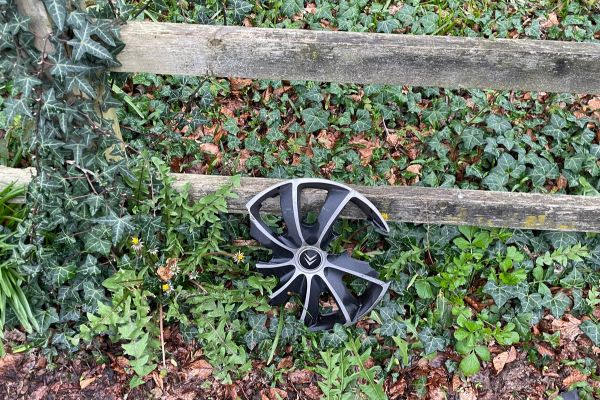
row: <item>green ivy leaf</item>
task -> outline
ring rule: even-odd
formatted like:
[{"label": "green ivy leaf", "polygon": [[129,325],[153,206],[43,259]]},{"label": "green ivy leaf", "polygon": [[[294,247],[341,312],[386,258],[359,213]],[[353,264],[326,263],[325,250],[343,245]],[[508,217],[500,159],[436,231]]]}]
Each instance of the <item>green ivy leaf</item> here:
[{"label": "green ivy leaf", "polygon": [[322,347],[339,347],[345,343],[348,339],[348,335],[346,332],[344,327],[340,324],[336,324],[332,331],[324,333],[321,337],[321,341],[320,342]]},{"label": "green ivy leaf", "polygon": [[269,333],[265,327],[256,329],[252,329],[244,335],[244,341],[250,350],[254,350],[255,347],[261,342],[270,338]]},{"label": "green ivy leaf", "polygon": [[551,298],[547,303],[547,305],[552,315],[557,319],[562,317],[567,309],[571,306],[571,300],[564,292],[559,292]]},{"label": "green ivy leaf", "polygon": [[505,117],[494,114],[490,114],[486,119],[486,123],[488,127],[498,134],[501,135],[512,128],[511,123]]},{"label": "green ivy leaf", "polygon": [[296,14],[302,10],[303,6],[303,0],[284,0],[280,10],[285,16],[290,17],[294,16]]},{"label": "green ivy leaf", "polygon": [[113,60],[113,58],[109,51],[99,43],[92,39],[91,36],[93,33],[93,28],[90,23],[86,23],[81,29],[75,29],[75,35],[78,40],[69,40],[67,43],[73,47],[73,56],[76,61],[79,61],[85,54],[89,54],[100,59],[107,60]]},{"label": "green ivy leaf", "polygon": [[126,235],[132,232],[136,228],[131,222],[131,216],[127,215],[123,217],[119,217],[113,210],[110,210],[108,215],[104,217],[98,218],[95,221],[99,223],[107,225],[111,227],[113,235],[112,241],[113,245],[117,245],[124,237]]},{"label": "green ivy leaf", "polygon": [[589,337],[596,346],[600,346],[600,324],[594,323],[590,320],[586,320],[580,324],[579,327],[584,334]]},{"label": "green ivy leaf", "polygon": [[585,278],[581,272],[579,271],[577,267],[573,267],[570,273],[560,280],[563,287],[568,288],[583,288],[585,285]]},{"label": "green ivy leaf", "polygon": [[18,98],[10,97],[6,99],[4,103],[5,113],[7,118],[7,122],[10,123],[18,116],[26,116],[31,118],[32,116],[27,100],[29,99],[25,96]]},{"label": "green ivy leaf", "polygon": [[[368,111],[363,109],[359,109],[356,113],[357,118],[355,122],[350,125],[352,129],[357,132],[368,131],[371,127],[371,117]],[[325,128],[320,128],[323,129]]]},{"label": "green ivy leaf", "polygon": [[38,79],[30,75],[21,75],[15,79],[15,86],[19,87],[24,96],[31,96],[32,92],[35,87],[40,85],[43,83]]},{"label": "green ivy leaf", "polygon": [[232,12],[235,21],[242,21],[245,16],[252,10],[252,5],[248,2],[244,0],[228,0],[228,10]]},{"label": "green ivy leaf", "polygon": [[75,276],[76,272],[76,267],[74,263],[58,264],[52,260],[48,265],[46,278],[49,280],[50,284],[57,288]]},{"label": "green ivy leaf", "polygon": [[97,253],[101,255],[107,256],[110,254],[111,246],[111,242],[106,238],[110,232],[110,228],[103,226],[98,227],[93,227],[90,232],[86,234],[84,238],[85,248],[87,252]]},{"label": "green ivy leaf", "polygon": [[329,112],[327,111],[316,108],[309,108],[302,111],[302,115],[305,125],[305,129],[307,133],[311,133],[328,127]]},{"label": "green ivy leaf", "polygon": [[392,31],[399,28],[400,24],[398,20],[389,17],[385,20],[377,22],[377,32],[388,33],[392,33]]},{"label": "green ivy leaf", "polygon": [[483,288],[483,292],[490,295],[493,299],[497,306],[497,307],[501,308],[507,301],[515,297],[516,293],[515,286],[507,285],[502,285],[498,286],[496,282],[489,280]]},{"label": "green ivy leaf", "polygon": [[56,26],[59,31],[63,31],[67,17],[66,0],[44,0],[44,3],[49,14]]},{"label": "green ivy leaf", "polygon": [[467,150],[471,150],[477,146],[481,146],[485,143],[484,140],[484,133],[481,129],[473,127],[466,127],[462,132],[460,136],[464,145]]},{"label": "green ivy leaf", "polygon": [[443,337],[434,334],[430,327],[425,327],[418,333],[419,339],[423,346],[425,354],[429,354],[437,351],[441,351],[445,349],[447,345],[447,339]]},{"label": "green ivy leaf", "polygon": [[519,298],[521,306],[521,312],[525,313],[541,309],[543,304],[542,297],[539,293],[533,293],[526,296],[520,297]]}]

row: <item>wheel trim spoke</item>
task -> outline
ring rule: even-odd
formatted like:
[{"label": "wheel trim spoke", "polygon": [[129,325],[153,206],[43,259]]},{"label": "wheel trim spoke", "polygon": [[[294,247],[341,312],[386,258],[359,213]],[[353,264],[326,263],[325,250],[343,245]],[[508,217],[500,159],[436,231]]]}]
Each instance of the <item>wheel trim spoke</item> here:
[{"label": "wheel trim spoke", "polygon": [[329,192],[322,206],[318,216],[318,228],[316,241],[314,245],[322,249],[326,246],[333,235],[332,234],[333,225],[338,219],[342,211],[352,198],[352,191],[334,189]]},{"label": "wheel trim spoke", "polygon": [[319,316],[320,285],[318,283],[316,276],[311,276],[307,276],[306,290],[304,294],[305,298],[301,315],[300,319],[306,324],[310,326],[315,324],[318,320]]},{"label": "wheel trim spoke", "polygon": [[334,270],[327,272],[325,282],[330,292],[333,296],[346,321],[346,324],[352,323],[359,308],[358,300],[352,295],[342,280],[343,275]]},{"label": "wheel trim spoke", "polygon": [[276,305],[284,302],[290,297],[288,293],[289,292],[299,291],[300,288],[304,279],[304,278],[296,269],[295,271],[288,273],[292,276],[286,280],[285,276],[280,279],[280,285],[275,292],[270,295],[270,302]]},{"label": "wheel trim spoke", "polygon": [[[283,243],[280,239],[276,237],[274,233],[262,220],[260,216],[256,216],[251,214],[251,232],[256,238],[255,234],[259,233],[257,240],[263,244],[264,246],[271,247],[274,245],[280,249],[290,252],[294,252],[293,248]],[[253,228],[259,232],[252,232]]]},{"label": "wheel trim spoke", "polygon": [[291,181],[290,183],[280,187],[280,207],[282,212],[282,216],[287,228],[287,234],[290,239],[294,241],[297,246],[301,246],[305,244],[305,240],[301,228],[301,222],[299,198],[298,191],[298,185]]}]

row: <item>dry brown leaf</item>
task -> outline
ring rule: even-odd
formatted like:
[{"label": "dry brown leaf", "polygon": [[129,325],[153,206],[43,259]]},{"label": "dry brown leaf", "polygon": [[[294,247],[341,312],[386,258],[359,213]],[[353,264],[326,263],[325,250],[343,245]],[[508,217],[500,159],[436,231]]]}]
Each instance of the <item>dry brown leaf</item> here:
[{"label": "dry brown leaf", "polygon": [[565,340],[572,341],[583,332],[579,328],[581,321],[569,314],[567,314],[561,319],[556,319],[552,321],[551,325],[554,331],[559,331],[560,333],[561,340]]},{"label": "dry brown leaf", "polygon": [[455,392],[456,392],[462,387],[463,383],[457,373],[456,375],[453,375],[451,383],[452,383],[452,391]]},{"label": "dry brown leaf", "polygon": [[219,155],[220,151],[219,147],[216,145],[212,143],[203,143],[200,145],[200,149],[204,152],[211,153],[209,154],[215,155]]},{"label": "dry brown leaf", "polygon": [[462,400],[477,400],[477,394],[476,390],[470,387],[466,387],[468,388],[464,388],[464,390],[459,393],[459,399]]},{"label": "dry brown leaf", "polygon": [[323,396],[322,392],[320,390],[317,386],[313,385],[301,389],[306,397],[307,397],[311,400],[318,400],[322,398]]},{"label": "dry brown leaf", "polygon": [[515,360],[517,356],[516,350],[514,346],[511,346],[510,350],[501,353],[494,357],[493,361],[493,365],[498,374],[504,369],[505,365]]},{"label": "dry brown leaf", "polygon": [[289,381],[294,384],[304,384],[308,383],[312,380],[314,373],[311,371],[304,369],[303,370],[299,370],[290,372],[287,376]]},{"label": "dry brown leaf", "polygon": [[445,391],[441,387],[437,386],[435,387],[431,387],[428,393],[429,399],[432,400],[445,400],[447,399],[447,395]]},{"label": "dry brown leaf", "polygon": [[412,164],[406,168],[406,172],[407,171],[417,175],[420,175],[422,169],[422,165],[418,164]]},{"label": "dry brown leaf", "polygon": [[548,28],[554,26],[559,25],[559,23],[558,18],[556,13],[552,13],[547,17],[549,18],[540,25],[544,28]]},{"label": "dry brown leaf", "polygon": [[587,380],[588,376],[583,374],[583,373],[576,369],[574,369],[572,373],[564,379],[563,380],[563,385],[566,387],[578,382],[583,382]]},{"label": "dry brown leaf", "polygon": [[84,389],[94,382],[97,378],[98,377],[90,377],[92,378],[88,378],[80,380],[79,384],[81,389],[83,390]]},{"label": "dry brown leaf", "polygon": [[231,90],[234,91],[238,91],[242,89],[251,85],[252,85],[252,79],[231,78],[230,80],[231,86]]},{"label": "dry brown leaf", "polygon": [[277,388],[271,388],[267,389],[263,389],[261,392],[261,400],[277,400],[286,399],[287,397],[287,392],[284,390]]},{"label": "dry brown leaf", "polygon": [[336,142],[336,137],[334,133],[329,132],[325,129],[320,131],[317,137],[317,141],[324,147],[329,150],[333,148]]},{"label": "dry brown leaf", "polygon": [[281,359],[277,366],[277,369],[288,369],[292,367],[293,365],[292,357],[290,356],[288,356]]},{"label": "dry brown leaf", "polygon": [[363,135],[358,136],[354,137],[350,140],[350,144],[359,146],[357,150],[361,159],[361,164],[365,166],[369,164],[371,160],[373,153],[374,149],[379,147],[379,141],[372,142],[366,139],[365,139]]},{"label": "dry brown leaf", "polygon": [[555,357],[555,353],[554,352],[543,345],[539,344],[537,344],[536,347],[538,351],[541,356]]},{"label": "dry brown leaf", "polygon": [[590,100],[589,100],[587,105],[589,106],[592,111],[600,110],[600,99],[599,97],[595,97]]},{"label": "dry brown leaf", "polygon": [[394,4],[389,6],[388,11],[391,14],[389,15],[394,15],[401,9],[403,5],[401,4]]},{"label": "dry brown leaf", "polygon": [[246,165],[247,160],[250,158],[250,153],[247,149],[243,149],[239,152],[238,167],[238,172],[242,172],[245,171]]},{"label": "dry brown leaf", "polygon": [[305,10],[306,13],[312,14],[316,14],[317,8],[317,7],[315,3],[308,3],[304,10]]},{"label": "dry brown leaf", "polygon": [[183,372],[186,376],[186,379],[192,379],[194,378],[202,380],[206,379],[212,375],[213,368],[206,360],[200,359],[191,363],[187,367]]},{"label": "dry brown leaf", "polygon": [[561,174],[557,180],[557,181],[556,185],[558,189],[565,189],[568,185],[568,181],[565,177],[565,176]]}]

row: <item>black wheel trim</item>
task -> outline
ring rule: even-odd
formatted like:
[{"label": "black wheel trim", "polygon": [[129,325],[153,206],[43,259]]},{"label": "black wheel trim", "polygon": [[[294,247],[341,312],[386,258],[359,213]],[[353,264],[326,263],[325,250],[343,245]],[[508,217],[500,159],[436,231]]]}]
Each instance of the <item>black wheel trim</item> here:
[{"label": "black wheel trim", "polygon": [[[270,304],[277,305],[287,302],[293,293],[301,296],[303,307],[300,318],[312,330],[331,329],[336,322],[348,325],[355,323],[370,311],[381,299],[390,285],[378,279],[378,273],[366,262],[355,259],[346,254],[336,255],[328,254],[325,250],[335,235],[333,228],[343,209],[351,202],[359,208],[378,231],[384,234],[389,233],[389,228],[383,217],[370,201],[350,187],[329,180],[305,178],[287,181],[268,188],[258,194],[247,203],[251,224],[251,235],[264,246],[272,251],[272,259],[267,263],[257,263],[256,268],[265,275],[274,275],[279,278],[279,283],[271,295]],[[316,223],[309,225],[300,220],[301,191],[311,188],[327,190],[327,196],[319,212]],[[278,235],[266,225],[259,213],[264,200],[279,196],[282,215],[287,231],[282,235]],[[346,275],[351,275],[367,282],[367,287],[360,296],[355,296],[346,286],[342,279]],[[319,313],[319,301],[321,293],[331,293],[339,309],[325,315]],[[317,268],[311,265],[320,259],[320,264]],[[299,259],[308,255],[308,259]]]}]

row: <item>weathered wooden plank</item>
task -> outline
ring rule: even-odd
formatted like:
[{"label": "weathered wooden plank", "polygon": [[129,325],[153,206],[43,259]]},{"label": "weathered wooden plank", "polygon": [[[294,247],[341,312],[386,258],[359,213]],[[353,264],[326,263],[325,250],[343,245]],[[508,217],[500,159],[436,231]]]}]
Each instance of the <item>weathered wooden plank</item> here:
[{"label": "weathered wooden plank", "polygon": [[[432,224],[473,225],[488,227],[507,227],[527,229],[600,232],[600,197],[501,192],[453,189],[389,186],[379,186],[373,187],[350,185],[370,199],[382,213],[386,213],[391,221],[397,221]],[[191,198],[197,198],[213,192],[218,188],[228,182],[230,178],[225,176],[186,174],[173,174],[178,189],[189,183]],[[259,192],[281,181],[277,179],[243,177],[241,181],[241,187],[236,190],[240,198],[229,201],[229,210],[233,213],[246,213],[245,203]],[[0,189],[11,182],[26,184],[30,181],[34,169],[19,169],[0,167]],[[307,191],[304,201],[308,208],[317,208],[324,198],[320,191]],[[350,218],[363,218],[357,209],[349,208],[343,215]],[[275,203],[265,205],[265,212],[277,210]]]},{"label": "weathered wooden plank", "polygon": [[[371,187],[351,185],[373,202],[381,212],[388,214],[390,220],[418,223],[461,225],[473,225],[491,227],[507,227],[529,229],[573,231],[600,231],[600,197],[593,197],[502,192],[414,187],[384,186]],[[230,213],[246,213],[245,204],[253,195],[282,180],[259,178],[242,178],[241,186],[237,191],[240,198],[229,202]],[[179,185],[190,183],[192,197],[197,198],[211,192],[228,181],[229,177],[200,175],[174,174]],[[319,192],[307,193],[306,203],[321,204],[324,195]],[[355,218],[361,218],[363,214],[351,209],[344,216]],[[274,210],[278,207],[273,205],[265,210]]]},{"label": "weathered wooden plank", "polygon": [[441,36],[431,36],[256,28],[144,22],[130,22],[122,28],[122,38],[126,46],[118,58],[122,65],[116,71],[265,79],[311,80],[328,82],[427,86],[585,93],[600,93],[600,44],[537,40],[488,39]]}]

